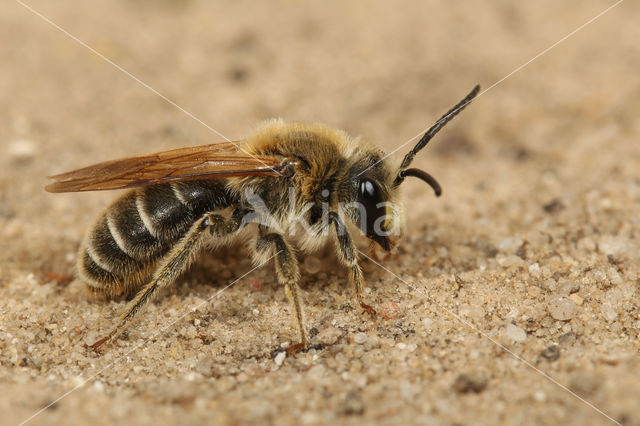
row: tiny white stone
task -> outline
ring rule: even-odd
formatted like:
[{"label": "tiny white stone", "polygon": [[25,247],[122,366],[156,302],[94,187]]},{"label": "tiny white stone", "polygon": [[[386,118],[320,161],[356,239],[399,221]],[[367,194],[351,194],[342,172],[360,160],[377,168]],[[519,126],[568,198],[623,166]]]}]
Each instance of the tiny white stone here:
[{"label": "tiny white stone", "polygon": [[578,306],[582,306],[583,302],[583,298],[579,296],[580,295],[574,293],[574,294],[569,295],[569,299],[570,299]]},{"label": "tiny white stone", "polygon": [[196,373],[192,372],[188,372],[184,377],[186,381],[192,382],[198,378],[198,376]]},{"label": "tiny white stone", "polygon": [[9,154],[15,161],[24,162],[29,161],[34,158],[37,152],[37,146],[35,142],[31,140],[25,139],[18,139],[9,143]]},{"label": "tiny white stone", "polygon": [[274,360],[277,366],[281,366],[283,363],[286,357],[286,353],[287,352],[283,351],[277,354]]},{"label": "tiny white stone", "polygon": [[575,304],[572,300],[562,297],[560,297],[553,300],[549,303],[548,308],[549,312],[554,319],[559,320],[570,320],[575,316],[577,308]]},{"label": "tiny white stone", "polygon": [[523,243],[521,239],[516,237],[509,237],[502,240],[497,243],[497,248],[502,252],[508,252],[517,250]]},{"label": "tiny white stone", "polygon": [[512,324],[508,324],[504,332],[504,336],[513,341],[519,343],[523,343],[526,339],[526,332],[522,329]]},{"label": "tiny white stone", "polygon": [[533,395],[534,399],[539,402],[545,402],[546,400],[546,396],[545,392],[541,391],[535,391]]},{"label": "tiny white stone", "polygon": [[613,306],[608,302],[606,302],[601,305],[601,311],[605,319],[610,322],[614,321],[617,317],[618,315],[616,311]]},{"label": "tiny white stone", "polygon": [[598,250],[603,253],[609,255],[625,255],[633,250],[633,245],[627,237],[622,237],[606,235],[599,239],[598,244]]},{"label": "tiny white stone", "polygon": [[534,277],[540,277],[541,273],[541,271],[540,267],[538,263],[534,263],[530,265],[528,269],[530,274]]},{"label": "tiny white stone", "polygon": [[430,318],[424,318],[422,321],[423,326],[428,329],[432,329],[431,328],[433,325],[433,320]]},{"label": "tiny white stone", "polygon": [[367,341],[367,337],[365,333],[359,332],[354,335],[354,342],[358,344],[363,344]]}]

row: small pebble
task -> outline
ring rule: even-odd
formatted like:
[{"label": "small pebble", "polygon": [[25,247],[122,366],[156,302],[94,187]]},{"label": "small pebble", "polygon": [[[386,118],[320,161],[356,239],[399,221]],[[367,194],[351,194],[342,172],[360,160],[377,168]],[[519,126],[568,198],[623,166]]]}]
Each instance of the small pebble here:
[{"label": "small pebble", "polygon": [[513,252],[519,248],[523,243],[522,239],[515,237],[508,237],[498,242],[497,245],[498,250],[502,252]]},{"label": "small pebble", "polygon": [[598,242],[598,250],[602,253],[607,255],[620,256],[625,255],[634,250],[635,246],[630,241],[627,237],[608,236],[604,235]]},{"label": "small pebble", "polygon": [[527,336],[525,330],[516,326],[512,324],[507,324],[507,325],[504,331],[504,336],[508,339],[512,340],[512,341],[517,343],[521,343],[525,341]]},{"label": "small pebble", "polygon": [[610,322],[614,321],[617,317],[618,315],[616,311],[613,307],[609,302],[606,302],[601,305],[601,312],[603,316],[606,320]]},{"label": "small pebble", "polygon": [[103,393],[104,391],[104,386],[102,382],[98,380],[99,381],[95,381],[93,385],[93,389],[98,392]]},{"label": "small pebble", "polygon": [[575,316],[577,308],[575,303],[571,300],[563,297],[559,297],[554,299],[549,303],[548,308],[549,312],[554,319],[559,320],[570,320]]},{"label": "small pebble", "polygon": [[574,293],[569,296],[569,300],[570,299],[578,306],[582,306],[583,302],[583,298],[579,296],[580,295]]},{"label": "small pebble", "polygon": [[568,332],[560,336],[558,340],[560,344],[565,345],[569,345],[574,344],[576,340],[575,333],[571,332]]},{"label": "small pebble", "polygon": [[364,344],[367,340],[367,336],[365,333],[359,332],[354,335],[354,342],[358,344]]},{"label": "small pebble", "polygon": [[513,255],[509,255],[505,256],[498,256],[497,259],[498,263],[502,266],[506,267],[506,268],[514,266],[522,266],[526,263],[519,256]]},{"label": "small pebble", "polygon": [[335,327],[331,326],[327,326],[319,330],[319,331],[316,337],[317,340],[320,344],[329,346],[335,344],[343,333]]},{"label": "small pebble", "polygon": [[286,352],[284,351],[280,352],[279,352],[274,359],[274,361],[277,366],[281,366],[283,363],[286,357]]},{"label": "small pebble", "polygon": [[533,398],[538,402],[545,402],[547,397],[546,398],[546,393],[542,391],[535,391],[533,395]]},{"label": "small pebble", "polygon": [[342,404],[341,411],[346,415],[361,415],[364,411],[364,405],[361,397],[359,393],[352,391],[347,394],[344,399]]},{"label": "small pebble", "polygon": [[541,271],[540,267],[538,263],[534,263],[530,265],[528,269],[531,276],[536,277],[540,277],[541,273]]},{"label": "small pebble", "polygon": [[462,374],[457,377],[452,386],[455,392],[463,394],[466,393],[480,393],[486,388],[488,383],[487,379],[479,375],[472,375]]},{"label": "small pebble", "polygon": [[549,346],[541,351],[540,355],[544,358],[550,361],[554,361],[558,359],[560,356],[560,350],[559,346],[554,344]]},{"label": "small pebble", "polygon": [[15,162],[24,164],[30,162],[35,156],[37,152],[37,147],[34,141],[26,139],[18,139],[9,143],[8,153],[11,160]]},{"label": "small pebble", "polygon": [[562,279],[557,282],[557,293],[564,295],[572,294],[580,290],[580,284],[572,280]]},{"label": "small pebble", "polygon": [[320,379],[325,376],[326,376],[327,372],[327,371],[326,367],[321,364],[317,364],[317,365],[312,366],[308,372],[308,376],[310,380],[316,381]]}]

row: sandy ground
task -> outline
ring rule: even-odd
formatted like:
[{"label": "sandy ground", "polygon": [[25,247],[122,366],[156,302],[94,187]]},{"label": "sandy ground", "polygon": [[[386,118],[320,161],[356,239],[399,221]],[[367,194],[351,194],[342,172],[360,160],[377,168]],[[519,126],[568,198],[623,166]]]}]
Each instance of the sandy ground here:
[{"label": "sandy ground", "polygon": [[[284,293],[275,281],[272,264],[256,270],[219,295],[215,294],[252,268],[242,247],[202,255],[199,263],[149,306],[125,336],[97,355],[86,347],[110,328],[125,303],[93,301],[73,275],[75,253],[87,227],[117,193],[45,194],[45,176],[112,158],[222,140],[215,134],[13,1],[0,4],[0,374],[0,424],[18,424],[48,405],[30,424],[188,423],[379,424],[608,424],[613,419],[625,424],[640,424],[639,300],[640,112],[640,4],[627,1],[482,96],[420,155],[415,164],[437,176],[445,190],[440,200],[420,181],[406,184],[408,234],[395,256],[382,261],[391,274],[366,261],[367,300],[382,313],[374,318],[355,308],[345,274],[328,249],[306,259],[302,284],[314,349],[283,359],[279,354],[295,337]],[[613,3],[604,1],[474,2],[347,3],[332,1],[303,6],[294,2],[114,1],[53,3],[33,0],[34,8],[229,138],[240,139],[266,118],[323,122],[372,140],[389,152],[429,125],[477,83],[489,86]]]}]

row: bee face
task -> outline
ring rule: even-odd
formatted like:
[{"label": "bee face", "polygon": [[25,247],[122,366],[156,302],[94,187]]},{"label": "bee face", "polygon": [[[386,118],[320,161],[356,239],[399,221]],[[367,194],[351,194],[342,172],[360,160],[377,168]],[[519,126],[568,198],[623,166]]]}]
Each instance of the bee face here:
[{"label": "bee face", "polygon": [[349,190],[344,195],[344,199],[340,200],[346,207],[344,211],[346,215],[362,232],[368,238],[382,247],[385,251],[390,251],[397,239],[401,238],[403,229],[403,212],[400,200],[399,186],[394,184],[397,174],[397,167],[389,160],[383,160],[384,154],[380,151],[373,149],[357,153],[353,165],[348,172],[348,176],[345,180],[349,182]]}]

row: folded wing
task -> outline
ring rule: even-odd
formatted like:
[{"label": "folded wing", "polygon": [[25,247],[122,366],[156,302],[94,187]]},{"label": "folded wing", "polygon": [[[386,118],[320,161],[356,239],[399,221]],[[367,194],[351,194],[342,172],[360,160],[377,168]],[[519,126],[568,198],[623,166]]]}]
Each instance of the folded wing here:
[{"label": "folded wing", "polygon": [[242,151],[236,143],[228,142],[169,150],[147,155],[108,161],[50,177],[55,181],[44,188],[49,192],[72,192],[106,190],[130,188],[172,182],[224,178],[236,176],[279,176],[283,166],[282,158],[259,155],[255,156]]}]

